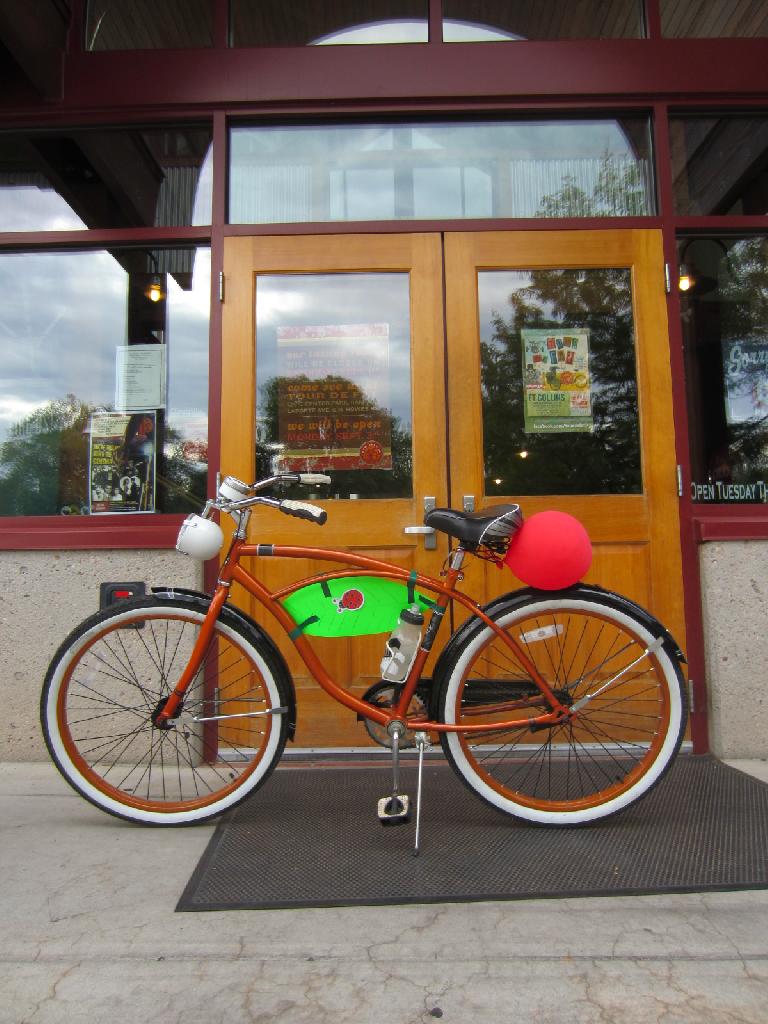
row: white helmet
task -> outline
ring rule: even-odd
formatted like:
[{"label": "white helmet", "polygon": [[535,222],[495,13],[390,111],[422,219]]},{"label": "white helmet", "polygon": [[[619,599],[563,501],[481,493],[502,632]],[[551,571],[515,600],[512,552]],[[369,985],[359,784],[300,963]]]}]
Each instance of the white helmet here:
[{"label": "white helmet", "polygon": [[200,560],[207,560],[219,552],[223,543],[223,532],[218,524],[197,514],[190,514],[183,523],[179,532],[176,545],[176,550]]}]

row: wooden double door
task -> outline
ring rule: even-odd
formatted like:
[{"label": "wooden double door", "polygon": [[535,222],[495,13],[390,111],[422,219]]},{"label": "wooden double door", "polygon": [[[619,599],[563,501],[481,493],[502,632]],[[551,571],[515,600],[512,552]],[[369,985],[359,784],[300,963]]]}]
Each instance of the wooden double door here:
[{"label": "wooden double door", "polygon": [[[586,579],[626,594],[652,610],[684,644],[683,602],[671,382],[660,232],[648,230],[607,230],[252,237],[229,238],[225,250],[226,301],[223,309],[222,471],[250,481],[276,467],[328,470],[335,483],[315,496],[330,512],[324,528],[267,512],[252,519],[251,541],[349,548],[438,576],[448,551],[448,538],[409,532],[422,523],[425,505],[480,508],[502,501],[519,501],[526,516],[550,507],[577,515],[592,536],[594,561]],[[281,645],[294,675],[299,703],[297,745],[304,747],[367,746],[367,735],[351,714],[331,701],[309,677],[288,641]],[[361,694],[376,679],[384,638],[314,640],[337,679]],[[464,586],[481,603],[521,584],[509,572],[473,559]],[[265,559],[259,567],[274,588],[320,569],[318,564]],[[270,629],[275,624],[241,592],[234,597]]]}]

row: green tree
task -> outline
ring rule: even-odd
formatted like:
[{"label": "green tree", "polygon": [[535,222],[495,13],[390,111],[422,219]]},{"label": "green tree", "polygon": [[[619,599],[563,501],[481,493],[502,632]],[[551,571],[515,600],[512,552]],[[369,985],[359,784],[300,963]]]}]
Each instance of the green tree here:
[{"label": "green tree", "polygon": [[[343,377],[327,375],[320,383],[339,383],[354,394],[355,415],[383,418],[389,424],[393,467],[390,471],[373,467],[350,470],[331,470],[332,481],[331,492],[346,495],[356,493],[363,497],[403,497],[412,495],[412,439],[410,431],[401,427],[400,420],[363,393],[355,383]],[[277,376],[266,381],[259,389],[258,423],[256,448],[257,478],[264,478],[274,473],[275,457],[280,442],[279,419],[281,390],[290,380],[292,384],[311,381],[305,376],[288,378]]]},{"label": "green tree", "polygon": [[[493,312],[489,334],[481,340],[481,357],[486,494],[631,493],[641,489],[636,377],[630,275],[626,269],[594,269],[584,270],[531,270],[529,284],[510,293],[506,310]],[[526,434],[524,429],[522,344],[521,330],[525,328],[569,329],[586,328],[590,333],[590,368],[593,427],[592,433]],[[576,217],[646,213],[645,189],[638,165],[614,160],[606,154],[593,192],[589,195],[566,176],[559,191],[542,199],[539,216]]]},{"label": "green tree", "polygon": [[557,192],[542,198],[537,216],[546,217],[644,216],[649,213],[649,191],[645,176],[645,165],[642,161],[616,157],[607,152],[602,157],[597,179],[591,193],[584,191],[569,174],[563,177],[561,187]]},{"label": "green tree", "polygon": [[[768,266],[765,239],[761,237],[738,239],[731,244],[721,264],[719,287],[720,332],[724,350],[724,359],[737,348],[741,355],[741,360],[729,359],[723,369],[726,388],[745,396],[754,413],[742,422],[721,422],[728,454],[728,478],[735,482],[749,482],[768,478],[768,365],[764,360],[768,352]],[[719,408],[720,416],[724,417],[725,404]]]},{"label": "green tree", "polygon": [[12,427],[6,440],[0,447],[0,515],[57,515],[65,508],[79,509],[88,502],[88,463],[87,424],[91,409],[71,393],[64,398],[51,401]]},{"label": "green tree", "polygon": [[[0,445],[0,514],[5,516],[22,515],[58,515],[65,511],[77,513],[88,508],[89,492],[89,439],[88,428],[91,415],[96,409],[69,393],[65,398],[52,400],[12,427],[7,440]],[[207,468],[186,458],[183,441],[178,432],[160,423],[158,433],[162,440],[158,447],[156,508],[164,512],[183,512],[198,508],[205,499]]]}]

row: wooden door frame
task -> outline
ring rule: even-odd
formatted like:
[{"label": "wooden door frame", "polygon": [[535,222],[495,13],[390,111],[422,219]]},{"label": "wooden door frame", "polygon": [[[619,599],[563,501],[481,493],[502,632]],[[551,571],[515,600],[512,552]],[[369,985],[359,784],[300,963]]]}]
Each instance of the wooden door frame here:
[{"label": "wooden door frame", "polygon": [[[255,456],[256,318],[256,277],[266,275],[288,276],[296,275],[390,273],[408,274],[411,353],[411,415],[413,442],[413,485],[411,498],[342,499],[328,502],[328,521],[321,532],[314,526],[274,514],[253,518],[250,540],[278,544],[302,544],[342,548],[384,559],[437,578],[449,549],[446,536],[440,535],[434,550],[425,550],[424,536],[404,533],[404,527],[423,524],[423,498],[432,496],[439,505],[447,504],[447,465],[444,455],[446,434],[442,254],[440,233],[238,236],[225,240],[225,294],[222,341],[221,465],[224,472],[252,480]],[[290,642],[278,634],[274,635],[295,678],[298,706],[297,741],[302,747],[359,746],[367,739],[354,715],[328,698],[309,674]],[[375,634],[325,652],[322,659],[332,673],[335,659],[338,679],[359,697],[375,682],[384,639]],[[329,567],[308,559],[267,559],[262,569],[267,583],[280,587]],[[241,589],[233,598],[270,629],[269,611],[249,603],[249,595]],[[313,637],[313,644],[329,645],[337,641]],[[339,309],[340,323],[348,311]]]},{"label": "wooden door frame", "polygon": [[[656,229],[609,228],[597,230],[506,231],[396,232],[377,234],[236,236],[225,239],[226,302],[223,311],[222,379],[229,384],[222,393],[222,467],[228,472],[250,479],[255,446],[234,439],[254,436],[255,357],[251,346],[228,344],[227,337],[235,324],[253,339],[255,326],[252,275],[410,270],[418,250],[421,269],[412,281],[411,326],[413,339],[428,337],[434,361],[429,372],[413,379],[413,438],[443,408],[461,411],[464,434],[461,444],[455,443],[457,423],[448,421],[448,469],[439,442],[428,457],[414,446],[414,479],[417,458],[428,458],[430,464],[417,469],[434,482],[425,493],[447,496],[446,472],[463,493],[484,494],[482,466],[476,455],[483,446],[479,348],[455,340],[478,337],[477,271],[485,269],[587,268],[630,267],[635,328],[644,493],[600,496],[607,512],[593,540],[609,539],[628,544],[648,541],[651,580],[678,579],[681,585],[654,591],[654,610],[684,646],[685,628],[679,501],[677,496],[674,416],[661,231]],[[577,516],[590,498],[554,495],[523,500],[528,514],[554,505]],[[397,540],[388,526],[376,538],[351,518],[348,542],[349,547],[390,546]],[[404,502],[402,525],[418,521]],[[433,336],[436,329],[446,334],[445,346]],[[452,504],[461,500],[454,489]]]},{"label": "wooden door frame", "polygon": [[[224,265],[227,290],[223,316],[221,432],[221,464],[227,472],[245,479],[252,475],[255,446],[255,422],[253,414],[255,387],[255,354],[252,346],[227,344],[232,331],[245,330],[251,339],[255,336],[255,309],[251,276],[256,274],[410,272],[411,339],[427,354],[432,373],[418,373],[418,355],[412,356],[412,437],[435,437],[434,447],[441,451],[445,441],[444,411],[445,391],[441,240],[439,232],[403,234],[238,236],[225,239]],[[399,530],[420,521],[422,497],[434,495],[439,503],[447,498],[447,466],[423,445],[413,444],[413,477],[420,482],[419,490],[414,484],[413,507],[408,507],[408,499],[390,499],[401,506],[396,512]],[[392,539],[350,517],[348,525],[348,546],[392,545]],[[236,438],[251,438],[246,446]]]}]

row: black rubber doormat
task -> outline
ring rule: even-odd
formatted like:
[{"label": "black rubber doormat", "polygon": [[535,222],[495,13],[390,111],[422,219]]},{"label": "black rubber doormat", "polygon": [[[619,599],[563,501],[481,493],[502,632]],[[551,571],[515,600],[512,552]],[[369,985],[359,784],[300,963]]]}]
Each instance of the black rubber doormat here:
[{"label": "black rubber doormat", "polygon": [[[768,887],[768,785],[708,757],[683,755],[649,797],[620,816],[586,828],[550,829],[521,824],[480,802],[445,765],[425,765],[420,857],[412,857],[414,824],[383,828],[376,818],[377,801],[391,786],[391,774],[385,768],[279,768],[261,790],[221,821],[177,906],[180,911],[321,907],[691,892]],[[401,790],[415,792],[415,766],[401,772]]]}]

